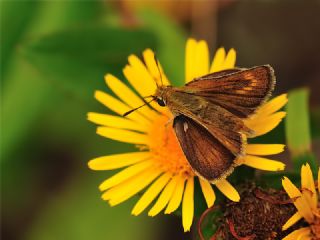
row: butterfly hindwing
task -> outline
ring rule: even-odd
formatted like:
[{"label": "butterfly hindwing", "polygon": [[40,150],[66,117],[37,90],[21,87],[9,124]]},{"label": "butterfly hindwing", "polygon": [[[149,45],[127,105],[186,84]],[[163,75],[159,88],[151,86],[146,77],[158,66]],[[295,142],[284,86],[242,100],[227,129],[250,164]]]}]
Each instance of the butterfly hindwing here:
[{"label": "butterfly hindwing", "polygon": [[228,174],[233,168],[236,157],[232,152],[219,141],[204,127],[195,121],[183,115],[180,115],[174,118],[174,127],[176,135],[179,141],[181,147],[185,155],[191,166],[195,171],[199,175],[210,181],[216,180]]},{"label": "butterfly hindwing", "polygon": [[206,101],[204,98],[175,89],[171,94],[169,107],[171,111],[175,116],[179,115],[183,115],[191,119],[209,131],[218,141],[232,152],[235,156],[242,155],[244,141],[241,134],[251,135],[254,131],[245,126],[242,119],[230,112],[226,109],[214,103]]},{"label": "butterfly hindwing", "polygon": [[274,88],[275,80],[274,72],[271,66],[267,65],[255,67],[248,69],[231,69],[209,74],[195,79],[189,83],[185,85],[184,90],[193,94],[204,98],[209,102],[216,104],[226,109],[230,112],[242,118],[249,116],[268,98]]}]

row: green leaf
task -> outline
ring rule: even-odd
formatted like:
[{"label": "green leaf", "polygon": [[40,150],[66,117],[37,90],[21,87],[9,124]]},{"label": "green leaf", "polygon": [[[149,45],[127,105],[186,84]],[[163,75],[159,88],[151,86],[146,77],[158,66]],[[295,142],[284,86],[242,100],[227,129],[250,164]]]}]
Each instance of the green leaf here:
[{"label": "green leaf", "polygon": [[266,189],[270,188],[277,189],[283,189],[281,179],[285,176],[287,177],[296,184],[299,185],[300,185],[300,173],[298,172],[280,172],[278,173],[266,173],[260,176],[256,179],[256,184]]},{"label": "green leaf", "polygon": [[50,81],[59,88],[70,94],[78,97],[82,100],[88,101],[92,100],[92,95],[95,89],[105,87],[103,77],[107,72],[112,73],[118,76],[127,62],[127,57],[132,53],[140,53],[146,48],[155,46],[156,41],[153,35],[143,30],[128,30],[105,26],[106,25],[89,25],[76,28],[66,29],[52,34],[46,35],[32,41],[25,45],[25,54],[31,63]]},{"label": "green leaf", "polygon": [[[204,239],[212,239],[212,238],[219,228],[221,221],[218,220],[224,219],[223,218],[223,214],[219,208],[219,207],[216,208],[209,211],[211,212],[207,213],[207,214],[201,223],[201,231],[203,235]],[[200,239],[200,235],[199,237],[197,233],[197,238],[194,239]]]},{"label": "green leaf", "polygon": [[95,173],[91,173],[87,170],[87,174],[82,173],[74,177],[73,180],[65,184],[64,188],[56,192],[52,192],[51,197],[47,200],[43,210],[37,217],[37,219],[32,225],[29,231],[25,234],[24,239],[36,240],[49,239],[71,239],[84,240],[93,239],[97,240],[114,239],[154,239],[157,226],[161,225],[161,219],[151,218],[144,215],[136,217],[131,215],[130,213],[136,199],[134,198],[125,202],[120,205],[115,207],[111,207],[99,197],[100,193],[96,187],[101,178],[93,177]]},{"label": "green leaf", "polygon": [[294,163],[295,168],[297,172],[300,172],[302,164],[309,163],[310,166],[314,175],[314,177],[316,177],[318,172],[318,165],[316,156],[311,152],[306,152],[300,155],[292,156],[292,160]]},{"label": "green leaf", "polygon": [[285,120],[286,135],[287,143],[289,149],[292,155],[292,159],[296,170],[300,172],[301,165],[306,162],[309,162],[312,167],[315,168],[317,164],[316,163],[315,158],[311,152],[311,135],[310,130],[309,109],[308,105],[309,95],[309,91],[305,88],[293,90],[289,92],[289,100],[286,106],[287,116]]},{"label": "green leaf", "polygon": [[49,101],[48,96],[50,96],[50,87],[47,82],[41,80],[44,78],[23,59],[19,56],[17,56],[12,63],[17,70],[13,70],[8,75],[8,83],[6,88],[2,97],[2,122],[5,127],[2,132],[1,155],[1,161],[6,160],[9,152],[16,150],[18,147],[21,139],[25,136],[29,129],[33,124],[36,118],[44,107]]},{"label": "green leaf", "polygon": [[[58,89],[52,87],[52,83],[46,80],[49,78],[22,56],[24,40],[38,36],[79,23],[85,20],[90,21],[99,16],[97,10],[101,11],[100,3],[87,4],[76,1],[69,2],[65,1],[51,2],[42,2],[34,1],[25,5],[21,2],[16,4],[5,4],[1,5],[8,10],[3,17],[6,22],[10,21],[14,18],[17,18],[17,22],[9,26],[19,29],[12,35],[5,36],[5,45],[1,47],[7,48],[6,57],[12,49],[12,58],[9,63],[6,63],[7,68],[5,74],[0,75],[5,83],[2,87],[2,100],[1,104],[2,112],[2,123],[6,126],[2,133],[1,160],[7,159],[8,153],[17,149],[21,140],[26,136],[35,124],[35,120],[42,112],[48,108],[48,104],[53,103],[52,94]],[[32,21],[27,22],[29,14],[32,14]],[[32,11],[35,2],[37,2],[36,11]],[[26,24],[22,26],[22,17]],[[19,15],[14,17],[10,14]],[[13,49],[13,45],[18,46]],[[41,60],[46,62],[46,59]]]},{"label": "green leaf", "polygon": [[[22,37],[28,29],[28,27],[34,16],[39,6],[38,2],[32,1],[1,1],[0,4],[1,11],[0,18],[1,50],[0,59],[1,69],[1,81],[3,81],[5,73],[6,67],[11,58],[12,53],[16,45],[18,44]],[[10,28],[7,27],[10,26]]]},{"label": "green leaf", "polygon": [[255,169],[244,165],[243,165],[235,168],[234,171],[228,179],[232,184],[237,185],[238,185],[251,180],[254,179],[255,175]]},{"label": "green leaf", "polygon": [[309,121],[309,114],[308,105],[309,91],[306,89],[298,89],[290,92],[289,95],[289,101],[286,107],[287,114],[286,121],[286,134],[288,146],[290,150],[293,155],[299,155],[310,151],[311,147],[311,139]]}]

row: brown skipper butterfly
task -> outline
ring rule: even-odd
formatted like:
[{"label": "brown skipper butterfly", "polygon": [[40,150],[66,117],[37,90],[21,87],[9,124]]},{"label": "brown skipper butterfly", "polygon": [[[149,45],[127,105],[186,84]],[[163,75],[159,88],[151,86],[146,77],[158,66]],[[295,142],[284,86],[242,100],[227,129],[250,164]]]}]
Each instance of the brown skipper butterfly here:
[{"label": "brown skipper butterfly", "polygon": [[[275,75],[272,67],[268,65],[263,65],[245,69],[240,69],[236,68],[213,73],[197,78],[196,78],[182,87],[164,86],[158,86],[155,94],[151,96],[152,100],[148,102],[155,101],[161,106],[167,106],[174,116],[173,125],[177,138],[186,157],[194,171],[201,177],[213,182],[230,174],[237,163],[235,160],[245,154],[246,136],[253,134],[252,130],[245,126],[243,119],[255,113],[258,107],[262,105],[270,96],[275,84]],[[123,114],[125,116],[143,106],[141,106]]]}]

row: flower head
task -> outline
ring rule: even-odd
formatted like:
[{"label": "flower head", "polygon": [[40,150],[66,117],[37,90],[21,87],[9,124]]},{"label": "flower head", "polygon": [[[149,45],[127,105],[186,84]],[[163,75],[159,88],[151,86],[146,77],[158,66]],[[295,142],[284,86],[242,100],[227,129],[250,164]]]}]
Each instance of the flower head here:
[{"label": "flower head", "polygon": [[313,240],[320,239],[320,209],[319,205],[320,197],[319,199],[320,189],[319,190],[320,182],[320,167],[318,174],[318,181],[317,185],[318,189],[318,193],[316,190],[316,186],[315,183],[310,166],[308,164],[301,166],[301,191],[286,177],[283,178],[282,183],[283,187],[293,202],[298,211],[283,225],[283,231],[287,229],[303,218],[309,225],[294,231],[285,237],[284,240],[294,240],[298,239],[305,240]]},{"label": "flower head", "polygon": [[[133,108],[143,104],[143,97],[152,95],[156,90],[155,81],[160,83],[160,74],[152,51],[148,49],[143,52],[143,62],[135,55],[128,56],[129,64],[124,68],[123,72],[130,84],[139,95],[135,93],[125,84],[117,78],[109,74],[105,76],[106,83],[115,94],[117,98],[101,91],[95,92],[95,98],[104,105],[118,115],[114,115],[95,113],[88,113],[88,119],[100,126],[96,129],[99,135],[118,141],[137,145],[137,151],[128,153],[115,154],[94,159],[89,162],[89,168],[96,170],[108,170],[124,168],[120,172],[104,181],[99,188],[103,191],[102,198],[112,206],[119,204],[145,189],[146,189],[132,210],[132,215],[138,215],[155,201],[148,213],[149,216],[155,216],[163,210],[165,214],[173,213],[182,203],[182,222],[185,231],[189,231],[192,224],[194,212],[194,180],[198,179],[208,207],[213,206],[215,199],[213,184],[227,197],[234,201],[239,201],[239,195],[236,189],[224,178],[212,184],[207,180],[200,178],[194,173],[181,149],[173,129],[168,122],[172,117],[169,109],[160,107],[154,102],[124,117],[120,116]],[[224,48],[218,49],[210,66],[209,59],[209,50],[206,42],[189,39],[186,45],[186,77],[185,82],[190,82],[193,78],[214,72],[235,67],[236,53],[233,48],[226,53]],[[244,120],[245,124],[255,132],[255,136],[263,135],[276,127],[284,116],[285,112],[277,111],[287,103],[287,96],[283,94],[260,107],[254,116]],[[247,144],[245,156],[238,159],[237,165],[243,164],[263,170],[276,171],[284,169],[284,164],[261,156],[276,154],[283,151],[284,146],[280,144]],[[169,81],[159,64],[163,83],[169,86]]]}]

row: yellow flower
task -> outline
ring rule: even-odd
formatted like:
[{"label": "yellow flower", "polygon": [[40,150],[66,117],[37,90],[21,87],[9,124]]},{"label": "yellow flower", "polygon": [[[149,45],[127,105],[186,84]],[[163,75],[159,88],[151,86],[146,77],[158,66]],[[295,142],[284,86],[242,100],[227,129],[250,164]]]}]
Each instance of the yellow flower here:
[{"label": "yellow flower", "polygon": [[[108,170],[125,168],[102,183],[99,188],[103,191],[102,198],[112,206],[116,205],[130,198],[142,190],[147,188],[132,210],[132,215],[138,215],[143,211],[155,200],[147,215],[154,216],[164,210],[165,215],[173,212],[182,204],[182,223],[185,231],[189,231],[192,224],[194,212],[194,178],[198,179],[208,207],[212,206],[215,200],[214,185],[227,197],[234,201],[239,201],[240,197],[236,189],[225,179],[221,179],[213,184],[196,176],[184,155],[176,138],[173,128],[167,124],[170,118],[169,109],[160,107],[155,103],[151,103],[151,107],[146,106],[125,117],[120,116],[131,109],[143,104],[142,97],[152,95],[156,90],[155,80],[160,82],[160,75],[154,58],[154,54],[149,48],[143,52],[144,62],[134,55],[128,56],[129,63],[123,70],[124,75],[139,95],[135,93],[125,84],[117,78],[109,74],[105,76],[106,83],[118,98],[112,96],[101,91],[96,91],[95,98],[104,105],[118,115],[114,115],[95,113],[88,113],[88,119],[99,125],[96,132],[100,135],[117,141],[135,144],[138,148],[137,152],[124,153],[105,156],[94,159],[89,162],[89,167],[94,170]],[[234,68],[236,57],[235,49],[231,49],[227,54],[223,48],[218,49],[210,66],[207,42],[188,39],[186,46],[186,83],[196,77],[217,71]],[[258,110],[255,116],[245,120],[246,125],[255,131],[256,136],[263,135],[276,127],[284,116],[286,112],[276,112],[286,104],[288,97],[284,94],[267,103]],[[243,164],[259,169],[271,171],[283,170],[285,165],[280,162],[268,159],[260,156],[276,154],[283,151],[285,145],[277,144],[248,144],[246,148],[247,156],[237,160],[239,165]],[[160,65],[164,84],[169,84],[169,82]]]},{"label": "yellow flower", "polygon": [[286,236],[283,240],[294,240],[298,239],[303,240],[315,240],[320,239],[320,215],[319,200],[320,188],[319,190],[320,182],[320,167],[318,173],[318,193],[316,190],[315,184],[310,166],[308,164],[301,166],[301,191],[286,177],[283,178],[282,183],[283,187],[287,193],[290,198],[293,199],[293,202],[298,211],[286,222],[282,228],[286,230],[297,222],[303,217],[309,226],[298,229]]}]

